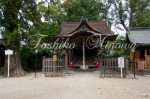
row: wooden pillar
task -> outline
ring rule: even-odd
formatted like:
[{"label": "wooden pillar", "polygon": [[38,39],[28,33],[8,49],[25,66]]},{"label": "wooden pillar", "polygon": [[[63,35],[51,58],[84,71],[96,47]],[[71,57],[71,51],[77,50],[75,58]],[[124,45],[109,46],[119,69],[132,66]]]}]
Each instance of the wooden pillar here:
[{"label": "wooden pillar", "polygon": [[147,59],[146,61],[147,55],[147,49],[145,49],[145,56],[144,54],[145,58],[145,66],[147,66]]},{"label": "wooden pillar", "polygon": [[145,56],[147,56],[147,49],[145,49]]},{"label": "wooden pillar", "polygon": [[127,58],[125,58],[125,74],[128,75],[129,75],[129,59]]},{"label": "wooden pillar", "polygon": [[99,49],[97,54],[98,56],[98,60],[101,64],[102,60],[102,49]]},{"label": "wooden pillar", "polygon": [[43,57],[42,64],[42,73],[45,74],[45,57]]},{"label": "wooden pillar", "polygon": [[56,75],[56,71],[57,73],[56,68],[57,55],[55,53],[53,56],[53,75],[55,78]]},{"label": "wooden pillar", "polygon": [[103,63],[102,58],[103,60],[102,53],[102,49],[99,49],[97,55],[98,53],[98,60],[100,64],[100,77],[102,77],[102,61]]},{"label": "wooden pillar", "polygon": [[67,50],[64,49],[62,52],[64,60],[64,67],[65,73],[68,73],[68,55]]},{"label": "wooden pillar", "polygon": [[83,37],[83,70],[85,70],[85,41]]},{"label": "wooden pillar", "polygon": [[66,54],[65,57],[65,72],[68,73],[68,54]]}]

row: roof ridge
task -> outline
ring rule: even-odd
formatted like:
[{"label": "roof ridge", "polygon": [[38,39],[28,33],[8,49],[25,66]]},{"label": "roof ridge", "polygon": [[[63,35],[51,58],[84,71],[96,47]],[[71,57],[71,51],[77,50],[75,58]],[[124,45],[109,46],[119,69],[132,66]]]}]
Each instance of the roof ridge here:
[{"label": "roof ridge", "polygon": [[[107,23],[107,21],[87,21],[87,23],[95,22],[96,23],[103,22]],[[82,23],[79,21],[77,22],[62,22],[62,24],[69,23],[67,24],[76,23]]]}]

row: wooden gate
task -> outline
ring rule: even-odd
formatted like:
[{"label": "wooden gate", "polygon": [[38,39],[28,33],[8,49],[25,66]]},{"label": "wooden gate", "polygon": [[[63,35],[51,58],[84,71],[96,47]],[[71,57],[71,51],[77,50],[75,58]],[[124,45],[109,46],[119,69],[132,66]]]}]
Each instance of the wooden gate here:
[{"label": "wooden gate", "polygon": [[[100,76],[103,77],[121,77],[121,70],[118,66],[118,57],[108,57],[102,56],[101,61],[102,64],[100,68],[101,71],[100,74],[101,72]],[[123,77],[126,77],[126,72],[127,68],[126,70],[128,63],[128,59],[125,59],[125,63],[124,61],[125,65],[125,68],[123,68]]]},{"label": "wooden gate", "polygon": [[64,62],[62,58],[57,58],[56,62],[55,60],[54,62],[53,58],[47,58],[43,57],[43,66],[42,71],[44,75],[45,73],[45,76],[55,77],[62,76],[65,74],[64,66]]}]

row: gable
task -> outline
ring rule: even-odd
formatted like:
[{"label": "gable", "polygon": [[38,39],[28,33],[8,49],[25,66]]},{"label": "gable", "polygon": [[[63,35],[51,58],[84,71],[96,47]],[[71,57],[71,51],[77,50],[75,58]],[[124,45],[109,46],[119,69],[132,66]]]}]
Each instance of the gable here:
[{"label": "gable", "polygon": [[86,20],[82,20],[81,22],[67,22],[62,24],[64,25],[62,25],[60,34],[57,36],[61,36],[66,35],[77,32],[82,31],[88,32],[88,31],[101,34],[106,34],[107,35],[112,34],[109,28],[109,26],[108,26],[106,21],[91,21],[87,22]]}]

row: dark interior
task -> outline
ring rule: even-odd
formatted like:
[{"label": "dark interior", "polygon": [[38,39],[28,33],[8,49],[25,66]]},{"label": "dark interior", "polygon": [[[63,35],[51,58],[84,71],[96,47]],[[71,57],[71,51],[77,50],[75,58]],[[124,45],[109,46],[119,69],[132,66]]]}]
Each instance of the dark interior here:
[{"label": "dark interior", "polygon": [[96,48],[92,49],[88,49],[86,46],[85,51],[85,64],[89,66],[90,68],[90,66],[94,66],[94,62],[97,54],[97,49]]},{"label": "dark interior", "polygon": [[4,67],[5,63],[4,65],[5,61],[5,54],[4,50],[5,52],[5,47],[1,45],[0,46],[0,67]]},{"label": "dark interior", "polygon": [[[97,52],[96,49],[88,49],[86,46],[85,48],[85,65],[92,66],[94,66],[94,60],[96,56]],[[74,49],[74,55],[75,57],[73,66],[77,66],[77,67],[82,65],[83,63],[83,52],[82,47],[78,47]]]}]

